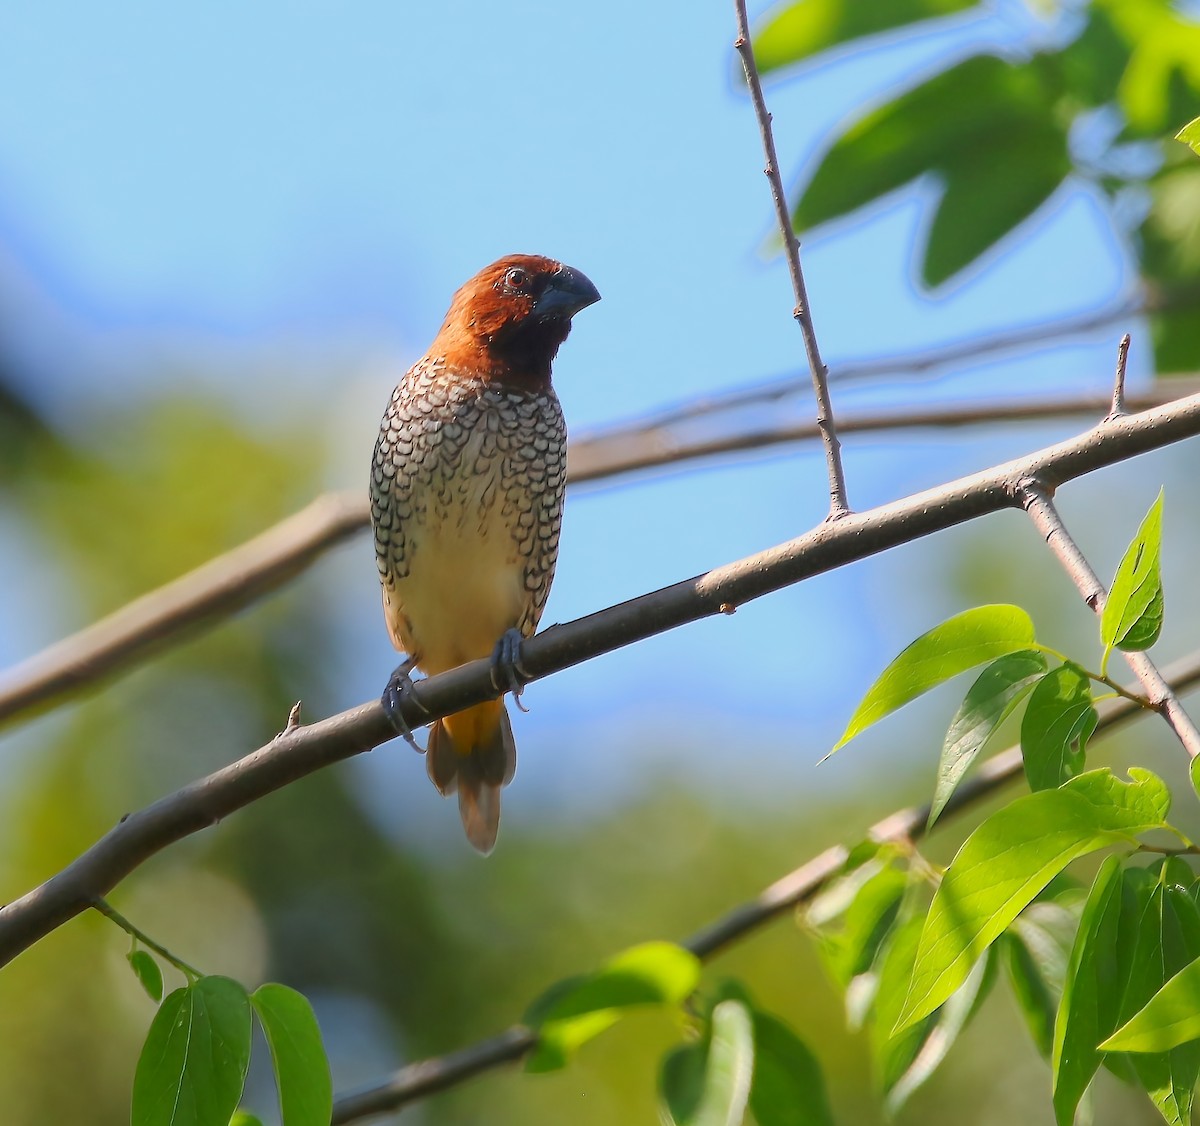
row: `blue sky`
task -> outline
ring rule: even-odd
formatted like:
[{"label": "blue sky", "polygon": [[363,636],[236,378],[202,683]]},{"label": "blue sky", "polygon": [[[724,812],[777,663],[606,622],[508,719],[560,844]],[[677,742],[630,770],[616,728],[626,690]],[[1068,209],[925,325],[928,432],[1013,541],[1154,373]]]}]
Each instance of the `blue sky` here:
[{"label": "blue sky", "polygon": [[[337,445],[329,486],[363,488],[377,421],[393,381],[433,337],[452,291],[481,265],[514,249],[550,254],[586,271],[605,298],[578,319],[555,376],[575,433],[708,390],[803,369],[785,266],[764,252],[772,217],[753,114],[733,80],[731,3],[669,3],[293,3],[182,5],[50,3],[0,9],[0,302],[13,318],[5,340],[35,376],[30,393],[69,424],[74,404],[169,389],[170,356],[203,354],[212,389],[245,411],[287,416],[279,396],[327,412]],[[731,746],[806,778],[880,662],[941,615],[961,608],[937,593],[937,545],[922,545],[894,565],[924,577],[903,600],[886,591],[890,563],[875,561],[615,655],[530,690],[533,714],[517,719],[527,800],[636,779],[635,749],[647,734],[726,773]],[[1064,189],[1032,223],[1027,243],[931,300],[914,292],[910,248],[927,217],[928,193],[913,186],[853,223],[805,242],[804,259],[821,347],[831,365],[1083,310],[1122,294],[1128,271],[1096,202],[1081,189]],[[574,494],[547,622],[574,617],[797,535],[824,516],[825,468],[812,449]],[[948,55],[1018,38],[1029,19],[1017,3],[767,87],[785,178],[793,183],[835,125]],[[1043,444],[1076,429],[1069,424],[948,437],[850,440],[845,451],[853,505],[860,509]],[[1037,364],[995,363],[949,379],[838,390],[837,406],[1103,385],[1111,368],[1113,340],[1056,349]],[[378,615],[373,563],[363,540],[325,565],[327,595],[344,603],[346,644],[359,656],[343,672],[345,706],[377,693],[393,660]],[[49,637],[76,626],[68,606],[45,606]],[[9,657],[28,652],[39,639],[16,634]],[[770,409],[803,417],[807,397]],[[853,775],[839,764],[823,770],[831,780]]]}]

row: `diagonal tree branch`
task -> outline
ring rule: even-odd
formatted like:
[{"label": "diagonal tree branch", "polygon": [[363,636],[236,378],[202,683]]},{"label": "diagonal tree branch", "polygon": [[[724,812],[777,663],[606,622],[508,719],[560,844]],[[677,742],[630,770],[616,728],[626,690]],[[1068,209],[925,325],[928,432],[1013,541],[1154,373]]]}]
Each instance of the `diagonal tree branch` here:
[{"label": "diagonal tree branch", "polygon": [[781,178],[771,125],[771,116],[767,109],[755,60],[745,0],[735,0],[737,35],[734,45],[741,59],[760,131],[766,162],[764,171],[769,181],[779,229],[782,237],[796,304],[793,313],[802,334],[817,407],[816,423],[821,435],[828,469],[830,500],[829,519],[839,519],[849,511],[841,453],[828,385],[828,373],[820,354],[799,254],[799,242],[792,223]]},{"label": "diagonal tree branch", "polygon": [[211,621],[234,613],[304,572],[318,556],[360,531],[370,519],[366,499],[330,492],[320,496],[298,512],[241,545],[128,604],[90,626],[54,644],[10,671],[0,689],[0,725],[19,715],[42,711],[83,687],[145,660],[166,646],[189,635]]},{"label": "diagonal tree branch", "polygon": [[[789,542],[535,635],[523,646],[522,663],[531,681],[689,622],[730,611],[745,602],[835,568],[1021,502],[1021,488],[1033,478],[1052,488],[1085,474],[1200,433],[1199,394],[1144,413],[1111,420],[1071,440],[879,508],[829,521]],[[57,875],[0,910],[0,966],[89,906],[156,852],[309,773],[390,740],[396,735],[376,700],[311,725],[295,727],[251,754],[126,818]],[[489,660],[478,660],[418,683],[403,711],[412,728],[496,696]]]},{"label": "diagonal tree branch", "polygon": [[[153,655],[196,634],[279,588],[311,565],[327,551],[368,527],[369,512],[365,496],[334,492],[317,498],[306,508],[245,543],[153,591],[44,650],[8,672],[0,686],[0,726],[47,709],[93,684],[122,674]],[[572,442],[569,453],[569,480],[572,485],[611,479],[626,473],[750,450],[762,449],[820,437],[815,423],[751,428],[720,436],[699,438],[673,433],[668,426],[611,431]],[[839,425],[843,433],[955,427],[1001,422],[1097,415],[1108,401],[1090,393],[1026,401],[1012,401],[879,411],[846,416]],[[1200,380],[1180,378],[1126,398],[1127,408],[1140,411],[1200,390]]]},{"label": "diagonal tree branch", "polygon": [[[538,1043],[535,1031],[516,1024],[500,1034],[453,1053],[407,1065],[382,1082],[364,1087],[336,1099],[332,1121],[335,1126],[394,1110],[499,1067],[522,1059]],[[759,895],[692,935],[683,945],[707,961],[785,913],[808,902],[842,872],[849,850],[839,845],[828,848],[762,891]],[[959,787],[948,803],[941,822],[974,806],[1023,772],[1020,747],[1012,747],[988,759],[970,780]],[[879,842],[916,840],[926,834],[930,806],[898,810],[877,822],[868,830],[867,838]],[[1111,733],[1145,710],[1126,698],[1101,704],[1096,735]],[[1177,693],[1200,683],[1200,650],[1169,667],[1164,674]]]}]

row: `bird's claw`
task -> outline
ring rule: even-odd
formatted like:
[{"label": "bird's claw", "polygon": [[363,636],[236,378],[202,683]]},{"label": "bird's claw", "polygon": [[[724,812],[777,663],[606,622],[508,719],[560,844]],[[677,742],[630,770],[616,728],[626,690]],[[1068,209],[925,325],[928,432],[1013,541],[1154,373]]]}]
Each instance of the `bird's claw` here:
[{"label": "bird's claw", "polygon": [[404,712],[406,704],[421,712],[428,713],[413,692],[413,684],[410,673],[415,666],[415,661],[410,658],[405,661],[394,670],[381,697],[381,704],[388,719],[398,734],[418,753],[425,754],[425,749],[419,746],[414,737],[413,731],[404,716]]},{"label": "bird's claw", "polygon": [[491,658],[491,677],[493,686],[497,691],[511,693],[516,706],[523,712],[530,710],[521,703],[521,698],[525,685],[531,678],[521,663],[521,654],[524,638],[519,630],[513,628],[506,631],[497,643]]}]

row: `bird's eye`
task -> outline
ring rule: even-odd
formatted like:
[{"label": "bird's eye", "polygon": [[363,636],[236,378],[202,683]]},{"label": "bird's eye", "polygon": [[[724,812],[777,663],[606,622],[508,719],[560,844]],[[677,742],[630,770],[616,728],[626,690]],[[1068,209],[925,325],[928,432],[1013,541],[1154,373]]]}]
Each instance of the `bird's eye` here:
[{"label": "bird's eye", "polygon": [[519,289],[527,283],[528,279],[528,275],[526,271],[519,267],[513,267],[508,270],[505,276],[505,282],[508,287],[515,289]]}]

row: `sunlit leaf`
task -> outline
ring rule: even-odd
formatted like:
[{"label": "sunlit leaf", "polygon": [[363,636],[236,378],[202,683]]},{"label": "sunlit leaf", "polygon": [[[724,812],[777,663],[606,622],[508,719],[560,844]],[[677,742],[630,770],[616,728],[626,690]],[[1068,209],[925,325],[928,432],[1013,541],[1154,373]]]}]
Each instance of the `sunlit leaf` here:
[{"label": "sunlit leaf", "polygon": [[535,1001],[526,1014],[525,1022],[539,1031],[539,1043],[526,1061],[528,1071],[545,1071],[562,1067],[581,1045],[609,1027],[630,1007],[661,1004],[679,1005],[694,989],[701,973],[699,959],[689,951],[669,942],[652,942],[630,948],[614,957],[596,972],[558,983]]},{"label": "sunlit leaf", "polygon": [[1020,797],[988,818],[966,840],[936,891],[921,937],[909,992],[897,1025],[897,1031],[929,1014],[964,982],[972,965],[1033,899],[1073,859],[1119,840],[1131,840],[1137,832],[1162,826],[1169,807],[1169,794],[1162,782],[1149,772],[1130,768],[1131,783],[1123,783],[1106,770],[1089,772],[1067,782],[1062,788]]},{"label": "sunlit leaf", "polygon": [[975,759],[991,737],[1018,705],[1046,669],[1046,658],[1037,650],[1023,650],[1001,657],[986,668],[968,691],[947,732],[940,757],[934,796],[927,825],[932,826]]},{"label": "sunlit leaf", "polygon": [[973,0],[890,0],[885,4],[852,0],[800,0],[772,11],[752,36],[759,71],[763,73],[810,58],[832,47],[912,24],[952,14],[973,6]]},{"label": "sunlit leaf", "polygon": [[872,1051],[877,1079],[888,1114],[894,1114],[940,1064],[991,986],[990,960],[986,956],[979,961],[958,991],[935,1012],[894,1035],[892,1030],[902,1009],[912,971],[923,922],[920,916],[912,916],[897,925],[888,937],[881,959],[871,1034]]},{"label": "sunlit leaf", "polygon": [[1179,16],[1168,4],[1126,4],[1109,6],[1118,12],[1118,19],[1134,41],[1134,48],[1118,88],[1118,100],[1132,135],[1159,138],[1167,134],[1200,111],[1200,27],[1191,19]]},{"label": "sunlit leaf", "polygon": [[227,1126],[242,1095],[249,1060],[251,1037],[250,1005],[245,990],[235,981],[221,976],[207,976],[184,988],[177,989],[165,998],[153,1021],[137,1064],[134,1082],[131,1119],[132,1126]]},{"label": "sunlit leaf", "polygon": [[1133,1052],[1160,1052],[1184,1043],[1200,1039],[1200,961],[1193,961],[1169,980],[1134,1017],[1100,1045],[1105,1050]]},{"label": "sunlit leaf", "polygon": [[263,1126],[261,1119],[254,1115],[244,1111],[239,1110],[234,1115],[230,1122],[229,1126]]},{"label": "sunlit leaf", "polygon": [[1084,763],[1086,745],[1098,722],[1098,715],[1092,701],[1091,682],[1086,673],[1070,661],[1046,674],[1037,684],[1030,697],[1021,725],[1021,745],[1025,774],[1032,790],[1052,789],[1080,773]]},{"label": "sunlit leaf", "polygon": [[1194,151],[1200,154],[1200,118],[1195,118],[1187,124],[1175,135],[1175,139],[1187,145]]},{"label": "sunlit leaf", "polygon": [[958,674],[1012,652],[1028,649],[1035,639],[1033,623],[1023,609],[1011,605],[990,605],[971,609],[949,619],[912,642],[884,671],[871,687],[853,715],[844,734],[832,750],[837,750],[874,723],[917,697]]},{"label": "sunlit leaf", "polygon": [[163,991],[163,979],[161,970],[154,958],[146,950],[138,949],[131,952],[126,956],[131,968],[145,991],[156,1003],[162,1001]]},{"label": "sunlit leaf", "polygon": [[670,1126],[739,1126],[745,1115],[753,1076],[755,1049],[752,1018],[745,1004],[729,998],[717,1004],[712,1012],[704,1039],[696,1044],[675,1050],[665,1057],[660,1078],[661,1107],[664,1121]]},{"label": "sunlit leaf", "polygon": [[[1157,881],[1151,892],[1147,908],[1142,912],[1120,1009],[1120,1022],[1127,1023],[1177,972],[1200,956],[1200,911],[1188,892],[1195,879],[1184,862],[1171,858],[1157,865]],[[1189,1126],[1196,1082],[1200,1077],[1200,1043],[1190,1041],[1160,1052],[1147,1051],[1127,1056],[1141,1086],[1145,1089],[1166,1121],[1176,1126]]]},{"label": "sunlit leaf", "polygon": [[1078,1104],[1100,1065],[1101,1056],[1095,1047],[1116,1024],[1119,1000],[1113,984],[1125,980],[1127,969],[1117,940],[1122,907],[1123,884],[1120,858],[1111,855],[1102,863],[1084,907],[1070,957],[1063,994],[1055,1027],[1052,1057],[1053,1103],[1058,1126],[1072,1126]]},{"label": "sunlit leaf", "polygon": [[1106,648],[1106,654],[1115,647],[1125,650],[1140,650],[1148,648],[1156,641],[1161,631],[1163,616],[1163,603],[1160,567],[1163,493],[1161,489],[1119,565],[1101,618],[1101,639]]},{"label": "sunlit leaf", "polygon": [[303,995],[281,984],[268,983],[261,986],[250,996],[250,1001],[262,1025],[272,1057],[280,1103],[283,1126],[328,1126],[333,1102],[331,1072],[318,1025],[310,1003]]}]

